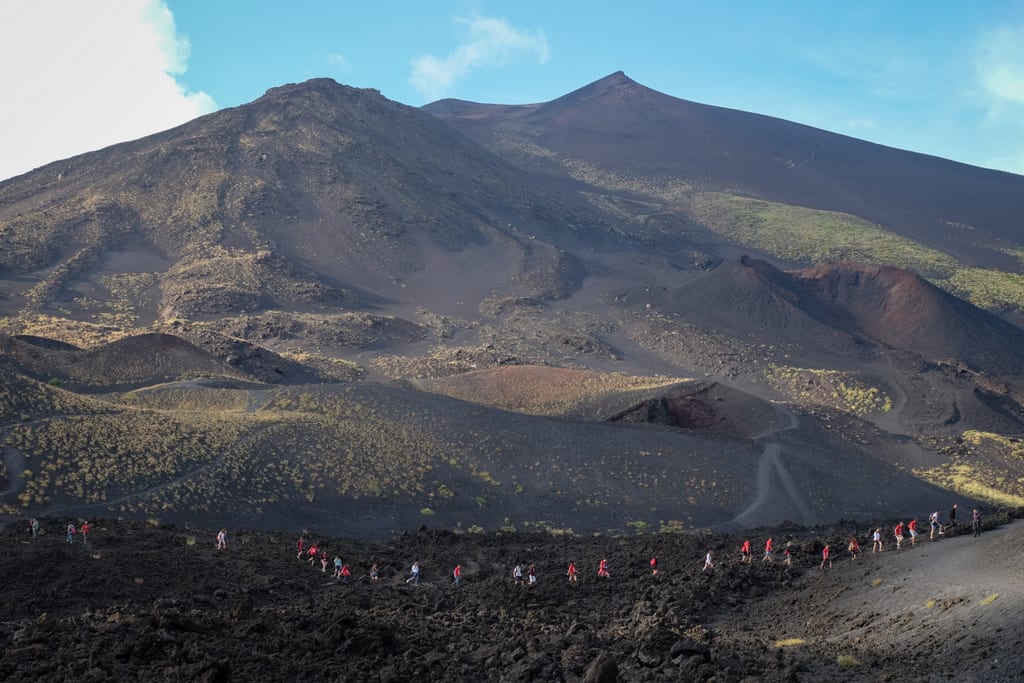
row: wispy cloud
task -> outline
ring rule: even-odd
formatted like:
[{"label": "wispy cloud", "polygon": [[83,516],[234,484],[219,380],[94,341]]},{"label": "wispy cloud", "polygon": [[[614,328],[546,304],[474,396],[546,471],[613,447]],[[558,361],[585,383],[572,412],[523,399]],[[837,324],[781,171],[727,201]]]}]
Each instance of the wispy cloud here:
[{"label": "wispy cloud", "polygon": [[506,66],[522,58],[535,58],[541,63],[545,63],[551,54],[544,32],[539,28],[532,31],[518,29],[502,18],[473,15],[468,17],[456,17],[455,22],[464,28],[459,44],[450,54],[444,57],[429,55],[418,57],[412,61],[412,72],[407,81],[428,99],[440,98],[449,91],[453,85],[477,68]]},{"label": "wispy cloud", "polygon": [[1024,26],[1004,26],[986,32],[979,42],[975,54],[974,64],[979,86],[988,99],[991,109],[997,110],[1006,105],[1024,105]]},{"label": "wispy cloud", "polygon": [[0,62],[8,66],[0,71],[0,90],[6,97],[0,111],[0,180],[49,162],[169,128],[216,109],[216,102],[204,92],[191,92],[176,80],[186,72],[190,49],[187,37],[176,32],[174,17],[163,0],[124,0],[96,3],[36,0],[32,2],[0,3]]},{"label": "wispy cloud", "polygon": [[337,53],[330,53],[325,56],[324,60],[327,65],[339,71],[345,72],[349,72],[351,69],[349,61],[343,54]]}]

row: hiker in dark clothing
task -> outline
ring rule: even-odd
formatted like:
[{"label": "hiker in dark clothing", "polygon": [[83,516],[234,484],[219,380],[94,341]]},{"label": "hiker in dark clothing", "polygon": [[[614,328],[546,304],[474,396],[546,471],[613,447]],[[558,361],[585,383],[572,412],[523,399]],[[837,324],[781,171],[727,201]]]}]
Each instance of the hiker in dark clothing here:
[{"label": "hiker in dark clothing", "polygon": [[955,529],[956,525],[957,504],[953,504],[950,510],[949,517],[948,528],[951,530]]}]

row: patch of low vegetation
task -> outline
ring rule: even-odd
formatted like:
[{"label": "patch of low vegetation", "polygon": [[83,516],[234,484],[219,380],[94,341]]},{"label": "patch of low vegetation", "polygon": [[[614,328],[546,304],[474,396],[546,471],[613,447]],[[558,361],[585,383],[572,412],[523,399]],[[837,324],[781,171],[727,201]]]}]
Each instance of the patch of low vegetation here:
[{"label": "patch of low vegetation", "polygon": [[792,647],[806,644],[805,639],[801,638],[788,638],[776,640],[773,644],[775,648],[781,648]]},{"label": "patch of low vegetation", "polygon": [[966,299],[978,307],[995,311],[1024,311],[1024,275],[991,269],[959,267],[946,281],[936,280],[937,284]]},{"label": "patch of low vegetation", "polygon": [[1017,507],[1024,506],[1024,480],[984,463],[951,462],[934,468],[915,470],[915,474],[926,481],[942,488],[998,506],[1009,507]]},{"label": "patch of low vegetation", "polygon": [[17,498],[24,507],[49,503],[58,496],[82,503],[100,503],[169,480],[212,460],[238,440],[246,426],[236,421],[205,417],[193,422],[185,422],[166,413],[128,410],[119,413],[70,416],[36,423],[13,426],[5,443],[26,457],[26,470],[21,474],[26,486]]},{"label": "patch of low vegetation", "polygon": [[907,268],[925,276],[950,276],[958,269],[960,263],[947,254],[895,234],[881,226],[852,215],[833,211],[823,211],[734,195],[713,192],[696,194],[690,199],[690,209],[695,217],[716,232],[735,243],[788,261],[814,263],[830,261],[850,261]]},{"label": "patch of low vegetation", "polygon": [[3,318],[0,330],[10,335],[30,335],[57,340],[83,348],[96,348],[127,337],[136,332],[117,325],[92,323],[39,313],[30,313],[11,318]]},{"label": "patch of low vegetation", "polygon": [[1024,440],[1008,437],[999,434],[974,430],[965,430],[962,434],[963,441],[971,446],[988,449],[994,448],[1009,458],[1021,460],[1024,465]]},{"label": "patch of low vegetation", "polygon": [[800,404],[822,405],[860,416],[883,413],[892,409],[892,399],[877,387],[869,386],[847,373],[834,370],[803,368],[770,364],[763,373],[771,386]]},{"label": "patch of low vegetation", "polygon": [[463,347],[435,346],[428,354],[414,357],[391,355],[379,355],[370,361],[369,366],[376,371],[388,377],[396,379],[409,379],[445,377],[483,368],[518,364],[523,361],[513,354],[504,352],[492,346]]}]

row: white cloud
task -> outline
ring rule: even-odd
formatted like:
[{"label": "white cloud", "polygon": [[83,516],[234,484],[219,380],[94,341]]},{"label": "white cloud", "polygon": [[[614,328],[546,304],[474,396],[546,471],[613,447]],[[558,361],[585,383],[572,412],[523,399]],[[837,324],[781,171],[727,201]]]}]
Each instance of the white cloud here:
[{"label": "white cloud", "polygon": [[60,0],[0,3],[0,92],[4,93],[5,104],[0,109],[0,180],[18,174],[49,162],[164,130],[216,109],[215,101],[206,93],[186,91],[174,78],[186,72],[189,49],[188,38],[177,34],[173,17],[163,0],[118,0],[114,2],[67,2]]},{"label": "white cloud", "polygon": [[466,28],[456,49],[446,57],[427,55],[412,60],[412,73],[407,81],[428,99],[436,99],[443,96],[456,83],[473,70],[484,67],[499,67],[508,65],[523,57],[535,57],[542,64],[550,57],[548,43],[542,30],[524,31],[517,29],[504,19],[475,15],[468,17],[458,17],[454,20]]},{"label": "white cloud", "polygon": [[974,62],[979,84],[988,98],[990,107],[998,109],[1005,105],[1024,105],[1024,27],[1010,27],[1004,26],[987,32],[979,42]]},{"label": "white cloud", "polygon": [[330,53],[325,56],[324,60],[326,64],[334,69],[344,72],[348,72],[351,70],[350,63],[344,55],[339,53]]}]

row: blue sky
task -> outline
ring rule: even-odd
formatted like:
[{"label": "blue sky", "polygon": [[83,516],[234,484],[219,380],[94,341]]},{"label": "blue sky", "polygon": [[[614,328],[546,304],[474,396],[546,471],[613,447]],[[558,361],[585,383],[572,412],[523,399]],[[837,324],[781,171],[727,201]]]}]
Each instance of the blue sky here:
[{"label": "blue sky", "polygon": [[392,99],[415,107],[444,96],[499,104],[548,101],[619,69],[645,85],[676,97],[775,116],[880,143],[987,167],[1024,174],[1024,0],[865,2],[756,1],[540,2],[451,1],[370,3],[364,1],[238,2],[199,0],[34,0],[0,5],[0,81],[6,105],[0,109],[0,179],[54,160],[162,130],[207,112],[253,100],[272,86],[325,76],[350,85],[375,88]]}]

